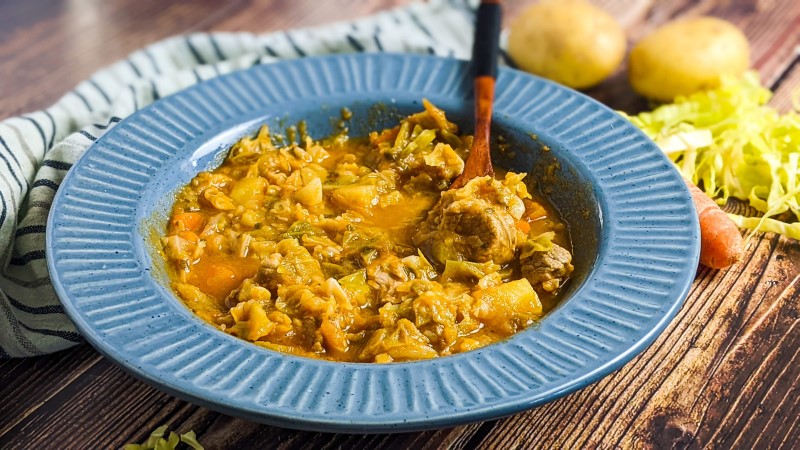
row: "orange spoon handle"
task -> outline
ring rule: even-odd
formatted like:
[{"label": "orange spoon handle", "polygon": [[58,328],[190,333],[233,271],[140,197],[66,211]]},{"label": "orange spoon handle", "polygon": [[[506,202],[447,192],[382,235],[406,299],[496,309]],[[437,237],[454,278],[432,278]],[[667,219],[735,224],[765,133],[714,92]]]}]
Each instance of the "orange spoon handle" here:
[{"label": "orange spoon handle", "polygon": [[480,5],[477,14],[475,40],[473,47],[473,69],[475,74],[474,83],[475,105],[475,129],[473,143],[462,174],[453,183],[450,188],[460,188],[473,178],[495,174],[491,165],[490,147],[490,133],[494,96],[499,36],[500,31],[502,10],[498,0],[483,0]]},{"label": "orange spoon handle", "polygon": [[489,146],[494,94],[495,80],[492,76],[480,76],[475,79],[475,130],[473,144],[463,172],[459,179],[464,184],[472,178],[494,174],[492,166]]}]

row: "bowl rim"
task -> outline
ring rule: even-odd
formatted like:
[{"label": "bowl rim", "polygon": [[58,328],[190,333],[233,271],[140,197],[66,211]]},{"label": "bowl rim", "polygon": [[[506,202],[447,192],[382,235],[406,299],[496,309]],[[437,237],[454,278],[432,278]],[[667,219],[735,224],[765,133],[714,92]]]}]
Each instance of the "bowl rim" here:
[{"label": "bowl rim", "polygon": [[[299,391],[292,403],[284,397],[269,397],[267,404],[247,401],[242,391],[265,398],[244,381],[218,380],[210,386],[202,386],[202,370],[194,379],[180,378],[145,361],[88,318],[107,313],[107,309],[88,310],[89,301],[81,296],[81,305],[76,303],[72,267],[67,251],[80,253],[65,230],[71,225],[82,223],[75,205],[75,186],[87,184],[89,165],[98,161],[98,155],[124,143],[142,146],[141,142],[125,141],[125,133],[146,132],[147,125],[157,128],[153,119],[169,120],[169,104],[187,103],[200,107],[199,115],[209,114],[199,96],[226,98],[225,91],[240,92],[245,87],[271,80],[286,91],[260,94],[276,96],[267,103],[276,108],[298,101],[321,98],[360,93],[399,96],[409,92],[420,96],[434,88],[450,88],[455,96],[470,78],[467,62],[447,58],[400,54],[357,54],[304,58],[245,69],[202,82],[156,102],[131,115],[97,140],[79,159],[65,177],[53,201],[46,231],[46,257],[54,288],[67,313],[90,344],[129,373],[173,395],[224,413],[285,427],[321,431],[368,432],[409,431],[455,425],[506,416],[556,399],[602,379],[649,346],[677,313],[690,288],[699,255],[699,229],[689,192],[666,158],[646,136],[620,116],[593,99],[552,82],[505,67],[499,71],[495,114],[522,111],[539,135],[587,153],[575,156],[599,177],[593,180],[605,224],[596,266],[606,264],[605,258],[615,250],[611,241],[632,218],[615,210],[625,199],[608,200],[605,192],[613,182],[616,190],[636,185],[636,176],[642,167],[660,177],[659,190],[671,190],[662,214],[681,219],[658,233],[686,233],[689,241],[668,248],[671,262],[658,268],[677,267],[676,278],[670,285],[664,304],[657,304],[644,329],[631,341],[608,345],[601,333],[611,334],[610,341],[618,342],[612,318],[586,319],[600,335],[586,336],[610,347],[604,359],[576,377],[562,377],[562,382],[540,391],[519,390],[508,396],[497,383],[509,381],[507,369],[500,378],[497,368],[481,366],[501,360],[508,364],[523,364],[512,350],[528,352],[534,332],[518,334],[502,342],[470,352],[438,359],[385,365],[331,362],[275,353],[229,336],[225,337],[251,348],[280,371],[289,389],[302,390],[297,378],[309,385],[323,375],[336,377],[348,374],[377,390],[377,381],[399,381],[375,391],[350,389],[361,401],[338,403],[330,395],[315,403]],[[566,316],[588,299],[611,305],[604,297],[584,299],[587,283],[599,274],[593,269],[569,300],[574,306],[554,312]],[[558,363],[548,376],[563,368],[574,371],[570,362],[581,350],[559,348],[553,357]],[[615,287],[610,297],[628,301],[624,289],[640,291],[640,277],[634,284]],[[571,106],[575,108],[565,117],[548,110],[533,123],[530,118],[544,107],[535,101],[544,101],[559,113]],[[549,379],[527,367],[511,372],[531,379]],[[596,135],[577,134],[585,140],[580,146],[567,136],[577,130],[593,129]],[[467,388],[466,381],[475,382],[493,392],[488,397]],[[328,77],[310,88],[297,85],[306,77]],[[437,408],[425,409],[426,402],[407,396],[431,395]],[[454,397],[454,387],[468,390],[469,403]],[[637,228],[632,231],[643,244],[654,236]],[[588,144],[617,152],[611,157],[586,148]],[[608,169],[623,172],[612,176],[597,168],[607,161]],[[226,341],[213,335],[204,337],[225,348]],[[421,69],[432,72],[431,82],[418,77]],[[95,253],[82,255],[89,264],[97,264]],[[624,271],[619,264],[610,274],[638,275]],[[647,158],[629,159],[635,149]],[[204,333],[210,331],[194,326],[186,330]],[[145,356],[164,353],[164,349],[155,348]],[[551,326],[545,332],[557,334],[559,329]],[[421,383],[426,389],[418,389],[409,382]],[[525,97],[531,86],[539,91]],[[393,83],[393,89],[380,89],[387,83]],[[108,294],[109,288],[99,287],[101,294]],[[282,372],[296,369],[292,377]],[[388,70],[400,71],[396,78]],[[590,162],[587,155],[598,158]]]}]

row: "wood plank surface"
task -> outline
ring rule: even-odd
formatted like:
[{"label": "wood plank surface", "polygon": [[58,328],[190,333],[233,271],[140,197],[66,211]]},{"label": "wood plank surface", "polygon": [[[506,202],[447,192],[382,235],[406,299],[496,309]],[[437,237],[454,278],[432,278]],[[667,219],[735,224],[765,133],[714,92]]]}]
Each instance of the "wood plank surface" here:
[{"label": "wood plank surface", "polygon": [[400,0],[341,0],[325,5],[313,0],[296,1],[288,0],[255,1],[245,0],[194,0],[178,2],[167,2],[159,0],[128,0],[77,2],[58,0],[0,2],[0,111],[0,119],[49,106],[70,89],[102,67],[111,64],[144,46],[173,35],[204,31],[232,31],[265,32],[298,27],[307,27],[364,16],[407,2]]},{"label": "wood plank surface", "polygon": [[[180,432],[193,429],[208,449],[247,448],[313,449],[320,448],[696,448],[800,448],[800,243],[770,234],[757,234],[749,240],[745,261],[725,271],[699,270],[686,303],[666,331],[648,349],[618,371],[587,388],[539,408],[504,419],[448,429],[392,435],[342,435],[302,432],[262,425],[223,415],[169,396],[129,376],[86,345],[53,355],[21,360],[0,360],[0,449],[60,448],[118,448],[126,443],[145,440],[150,431],[163,423]],[[211,30],[264,32],[354,18],[400,4],[407,0],[319,2],[313,0],[213,1],[162,2],[157,0],[77,1],[0,2],[0,118],[46,106],[97,69],[148,43],[173,34]],[[793,0],[597,0],[625,26],[631,44],[665,21],[704,13],[727,18],[742,28],[751,42],[754,65],[776,93],[771,104],[783,111],[789,110],[800,83],[800,2]],[[624,70],[588,93],[615,108],[635,112],[648,106],[646,101],[632,94]],[[531,2],[516,0],[506,2],[506,20]],[[730,209],[748,213],[747,205],[731,203]]]}]

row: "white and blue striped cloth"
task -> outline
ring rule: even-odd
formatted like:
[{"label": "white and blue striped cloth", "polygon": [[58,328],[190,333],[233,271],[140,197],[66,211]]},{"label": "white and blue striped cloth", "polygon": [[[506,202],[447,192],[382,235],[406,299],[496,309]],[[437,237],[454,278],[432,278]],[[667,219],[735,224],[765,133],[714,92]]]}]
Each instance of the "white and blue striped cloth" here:
[{"label": "white and blue striped cloth", "polygon": [[47,109],[0,121],[0,305],[0,358],[32,356],[58,351],[81,343],[81,337],[65,313],[50,283],[44,254],[45,229],[49,208],[60,183],[71,166],[94,141],[121,120],[151,102],[201,81],[239,69],[286,59],[335,53],[370,52],[426,53],[467,59],[471,51],[474,2],[457,0],[435,0],[424,4],[416,4],[347,23],[340,23],[317,28],[257,35],[249,33],[204,33],[170,38],[133,53],[126,59],[99,71]]}]

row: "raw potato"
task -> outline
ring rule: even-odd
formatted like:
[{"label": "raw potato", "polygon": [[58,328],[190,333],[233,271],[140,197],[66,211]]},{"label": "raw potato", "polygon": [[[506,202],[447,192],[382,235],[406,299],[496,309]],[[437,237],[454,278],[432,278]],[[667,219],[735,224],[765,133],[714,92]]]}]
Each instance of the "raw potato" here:
[{"label": "raw potato", "polygon": [[748,41],[741,31],[729,22],[711,17],[699,17],[668,23],[640,41],[631,51],[629,66],[629,80],[635,91],[644,96],[665,102],[672,101],[677,95],[687,95],[697,91],[717,88],[725,75],[739,76],[749,68],[750,53]]},{"label": "raw potato", "polygon": [[527,8],[511,23],[508,45],[509,55],[521,69],[578,89],[590,87],[599,83],[615,71],[624,57],[626,46],[625,33],[613,17],[604,11],[583,0],[545,0]]}]

